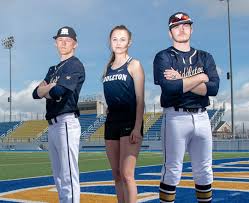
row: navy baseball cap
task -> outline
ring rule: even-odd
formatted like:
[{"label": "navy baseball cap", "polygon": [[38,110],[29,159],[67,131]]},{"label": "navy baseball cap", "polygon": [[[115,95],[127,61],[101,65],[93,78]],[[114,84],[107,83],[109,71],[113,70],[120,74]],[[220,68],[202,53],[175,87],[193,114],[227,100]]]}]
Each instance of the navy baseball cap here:
[{"label": "navy baseball cap", "polygon": [[77,36],[73,28],[67,26],[63,26],[65,27],[60,28],[57,33],[57,35],[52,38],[57,39],[59,37],[69,37],[76,41],[77,41],[77,37],[76,39]]},{"label": "navy baseball cap", "polygon": [[187,13],[182,12],[178,12],[176,13],[171,16],[170,16],[168,24],[169,28],[170,31],[173,27],[174,27],[180,24],[192,24],[193,22]]}]

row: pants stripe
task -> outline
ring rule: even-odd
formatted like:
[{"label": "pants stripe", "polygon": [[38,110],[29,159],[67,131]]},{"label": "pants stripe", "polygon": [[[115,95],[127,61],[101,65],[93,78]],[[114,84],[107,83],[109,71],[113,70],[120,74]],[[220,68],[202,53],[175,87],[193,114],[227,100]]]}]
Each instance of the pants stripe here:
[{"label": "pants stripe", "polygon": [[70,174],[71,188],[72,192],[71,190],[72,194],[72,203],[74,202],[74,200],[73,193],[74,195],[73,190],[72,175],[71,168],[70,157],[70,153],[69,142],[68,131],[67,122],[65,122],[66,131],[67,143],[68,156],[69,170]]},{"label": "pants stripe", "polygon": [[164,170],[164,174],[162,174],[162,182],[165,182],[166,168],[166,142],[165,144],[166,136],[166,115],[167,114],[163,113],[163,118],[162,120],[163,124],[162,122],[161,132],[162,130],[161,134],[161,138],[163,141],[164,157],[164,166],[163,164]]}]

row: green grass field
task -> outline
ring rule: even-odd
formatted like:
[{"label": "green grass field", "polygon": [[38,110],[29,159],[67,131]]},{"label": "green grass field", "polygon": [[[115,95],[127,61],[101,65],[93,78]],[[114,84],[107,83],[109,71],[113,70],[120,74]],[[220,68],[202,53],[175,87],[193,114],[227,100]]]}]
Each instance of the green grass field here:
[{"label": "green grass field", "polygon": [[[19,178],[33,177],[42,176],[46,176],[51,175],[50,163],[47,152],[0,152],[0,180],[14,179]],[[110,168],[105,152],[80,152],[79,165],[81,172],[90,171],[110,169]],[[139,156],[137,166],[157,165],[162,164],[162,154],[158,152],[141,152]],[[238,152],[230,153],[225,152],[223,153],[214,153],[213,155],[214,159],[234,158],[239,157],[249,157],[248,153],[236,153]],[[189,161],[189,156],[185,156],[185,161]]]}]

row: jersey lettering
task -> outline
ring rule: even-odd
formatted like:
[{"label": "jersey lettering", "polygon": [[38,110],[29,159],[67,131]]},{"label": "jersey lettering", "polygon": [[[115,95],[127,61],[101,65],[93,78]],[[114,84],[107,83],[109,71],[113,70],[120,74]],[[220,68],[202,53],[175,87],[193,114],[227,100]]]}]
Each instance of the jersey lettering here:
[{"label": "jersey lettering", "polygon": [[56,76],[52,78],[51,77],[50,83],[57,83],[60,78],[60,76]]},{"label": "jersey lettering", "polygon": [[203,67],[198,67],[192,68],[192,66],[188,66],[190,67],[185,67],[183,71],[178,71],[182,77],[183,78],[191,77],[192,76],[202,73],[204,73],[204,71]]},{"label": "jersey lettering", "polygon": [[106,76],[103,81],[103,83],[106,82],[110,81],[119,80],[126,81],[127,77],[127,75],[125,74],[116,74],[114,75]]}]

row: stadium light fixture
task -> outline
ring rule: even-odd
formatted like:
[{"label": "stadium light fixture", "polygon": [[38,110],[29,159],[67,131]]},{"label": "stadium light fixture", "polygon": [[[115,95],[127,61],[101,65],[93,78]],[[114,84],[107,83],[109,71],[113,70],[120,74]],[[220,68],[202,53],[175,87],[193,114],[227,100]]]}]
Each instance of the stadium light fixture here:
[{"label": "stadium light fixture", "polygon": [[228,0],[218,0],[222,2],[225,1],[227,2],[227,12],[228,28],[228,32],[229,50],[229,68],[230,72],[227,73],[227,79],[231,80],[230,81],[231,99],[231,129],[233,138],[235,138],[234,125],[234,105],[233,98],[234,100],[233,91],[233,81],[232,64],[232,55],[231,40],[230,17],[230,1]]},{"label": "stadium light fixture", "polygon": [[14,38],[15,37],[12,36],[8,37],[4,39],[2,39],[2,44],[5,49],[9,49],[9,53],[10,67],[9,71],[10,71],[9,73],[10,77],[10,96],[8,97],[8,101],[10,104],[10,110],[9,108],[10,112],[9,119],[10,123],[12,120],[12,91],[11,76],[11,72],[12,72],[11,69],[11,48],[13,47],[15,40],[14,42]]}]

